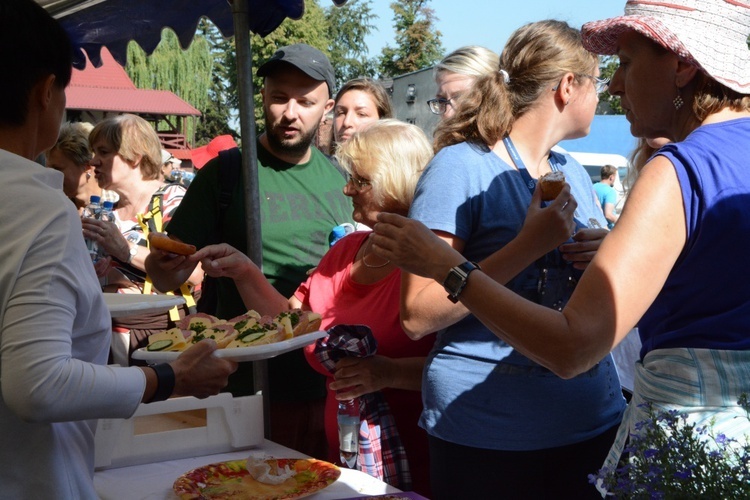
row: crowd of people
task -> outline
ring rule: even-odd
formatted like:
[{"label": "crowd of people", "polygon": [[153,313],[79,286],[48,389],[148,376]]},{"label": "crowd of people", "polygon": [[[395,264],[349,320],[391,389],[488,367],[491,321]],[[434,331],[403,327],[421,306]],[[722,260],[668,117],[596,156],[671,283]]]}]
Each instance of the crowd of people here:
[{"label": "crowd of people", "polygon": [[[0,6],[0,66],[14,79],[0,79],[0,218],[4,264],[0,270],[0,422],[6,430],[0,444],[0,481],[10,497],[97,498],[92,481],[95,419],[131,416],[138,405],[183,395],[206,397],[224,390],[238,397],[254,393],[253,365],[214,357],[215,341],[202,340],[170,363],[137,366],[128,354],[195,309],[206,275],[216,284],[212,313],[227,320],[252,309],[269,316],[296,309],[316,311],[332,337],[363,328],[378,348],[362,357],[346,357],[329,366],[322,356],[327,340],[268,360],[271,440],[313,457],[339,463],[338,401],[362,399],[363,439],[376,441],[357,466],[394,486],[433,498],[599,498],[588,474],[627,458],[626,440],[645,416],[644,403],[685,413],[698,426],[712,421],[717,431],[739,440],[750,433],[739,398],[750,391],[750,297],[731,262],[740,260],[750,234],[743,209],[750,191],[743,169],[744,145],[750,138],[750,4],[718,0],[628,1],[622,17],[584,24],[581,31],[559,20],[534,21],[514,31],[499,54],[479,46],[461,47],[435,66],[436,95],[427,104],[441,118],[431,142],[417,126],[397,121],[387,92],[378,81],[360,77],[337,86],[331,62],[321,51],[303,43],[282,47],[261,66],[264,131],[256,138],[263,262],[253,262],[246,254],[245,197],[238,148],[207,162],[187,187],[170,179],[177,162],[163,149],[151,124],[127,113],[92,124],[62,122],[73,54],[66,32],[33,0],[5,0]],[[602,91],[619,96],[639,145],[632,158],[635,169],[625,210],[615,215],[611,192],[616,169],[603,168],[596,187],[576,159],[552,149],[558,142],[587,135]],[[186,307],[165,313],[112,320],[100,292],[184,294]],[[642,342],[631,403],[626,403],[611,352],[636,325]],[[163,232],[198,249],[191,257],[148,248],[149,232]],[[114,223],[80,216],[91,196],[115,201]],[[320,124],[333,115],[331,156],[314,147]],[[566,182],[554,199],[543,198],[540,178],[562,173]],[[621,63],[610,81],[600,78],[598,54],[617,54]],[[98,244],[106,257],[92,265],[83,238]],[[344,223],[360,229],[334,242],[333,230]],[[35,162],[43,153],[48,170]]]}]

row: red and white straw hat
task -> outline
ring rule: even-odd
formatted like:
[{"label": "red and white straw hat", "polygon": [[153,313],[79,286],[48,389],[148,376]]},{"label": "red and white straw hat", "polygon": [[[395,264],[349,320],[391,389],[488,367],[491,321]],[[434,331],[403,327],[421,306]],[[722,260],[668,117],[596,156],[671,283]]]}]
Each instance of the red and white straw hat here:
[{"label": "red and white straw hat", "polygon": [[697,66],[710,76],[727,87],[743,94],[750,94],[750,49],[747,42],[750,35],[750,0],[628,0],[625,9],[625,15],[605,20],[586,23],[582,28],[583,43],[587,50],[599,54],[611,55],[616,53],[618,36],[627,30],[633,30],[649,38],[688,62]]}]

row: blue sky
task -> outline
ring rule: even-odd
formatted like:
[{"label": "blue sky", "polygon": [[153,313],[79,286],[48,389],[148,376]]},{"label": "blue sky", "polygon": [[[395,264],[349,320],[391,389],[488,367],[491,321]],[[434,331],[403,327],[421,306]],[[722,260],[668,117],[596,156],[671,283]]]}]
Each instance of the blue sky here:
[{"label": "blue sky", "polygon": [[[442,33],[442,42],[446,53],[465,45],[482,45],[498,53],[513,30],[528,22],[552,18],[566,21],[573,26],[579,28],[584,22],[622,15],[626,0],[435,0],[431,0],[427,5],[434,10],[438,20],[437,27]],[[374,13],[379,16],[374,23],[378,29],[367,40],[370,57],[378,56],[386,43],[394,47],[393,12],[390,6],[393,0],[373,0],[371,5]]]}]

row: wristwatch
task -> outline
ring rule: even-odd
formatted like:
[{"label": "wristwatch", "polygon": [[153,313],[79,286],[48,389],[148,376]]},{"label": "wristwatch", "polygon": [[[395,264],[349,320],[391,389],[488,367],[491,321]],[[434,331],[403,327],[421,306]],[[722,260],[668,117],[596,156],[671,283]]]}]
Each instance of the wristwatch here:
[{"label": "wristwatch", "polygon": [[477,263],[467,261],[454,267],[449,271],[448,275],[443,283],[444,288],[448,293],[448,299],[454,303],[458,302],[459,295],[461,294],[467,283],[468,277],[471,272],[478,269],[482,270]]},{"label": "wristwatch", "polygon": [[135,245],[129,246],[129,251],[128,256],[126,262],[128,264],[130,264],[135,256],[136,256],[138,248],[138,244],[133,244]]}]

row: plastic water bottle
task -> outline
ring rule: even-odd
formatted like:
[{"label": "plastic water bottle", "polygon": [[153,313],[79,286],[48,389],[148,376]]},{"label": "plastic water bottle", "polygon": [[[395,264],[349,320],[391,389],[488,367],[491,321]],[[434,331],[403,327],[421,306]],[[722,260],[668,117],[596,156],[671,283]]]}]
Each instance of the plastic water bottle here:
[{"label": "plastic water bottle", "polygon": [[[102,203],[102,207],[97,217],[96,218],[102,221],[107,222],[114,224],[115,223],[115,219],[113,211],[114,209],[114,203],[111,201],[105,201]],[[97,261],[107,255],[106,251],[102,247],[98,247],[97,252]]]},{"label": "plastic water bottle", "polygon": [[359,431],[360,429],[360,405],[359,398],[355,398],[338,402],[338,415],[337,415],[341,463],[351,468],[356,468],[358,457]]},{"label": "plastic water bottle", "polygon": [[[100,197],[95,195],[91,195],[89,204],[84,207],[82,218],[92,218],[96,219],[99,218],[101,210]],[[92,260],[92,262],[96,262],[99,258],[98,254],[99,250],[98,244],[94,241],[87,238],[85,240],[87,249]]]},{"label": "plastic water bottle", "polygon": [[332,235],[330,244],[332,247],[335,243],[348,234],[354,232],[355,229],[353,225],[349,223],[345,223],[334,227],[332,231]]}]

